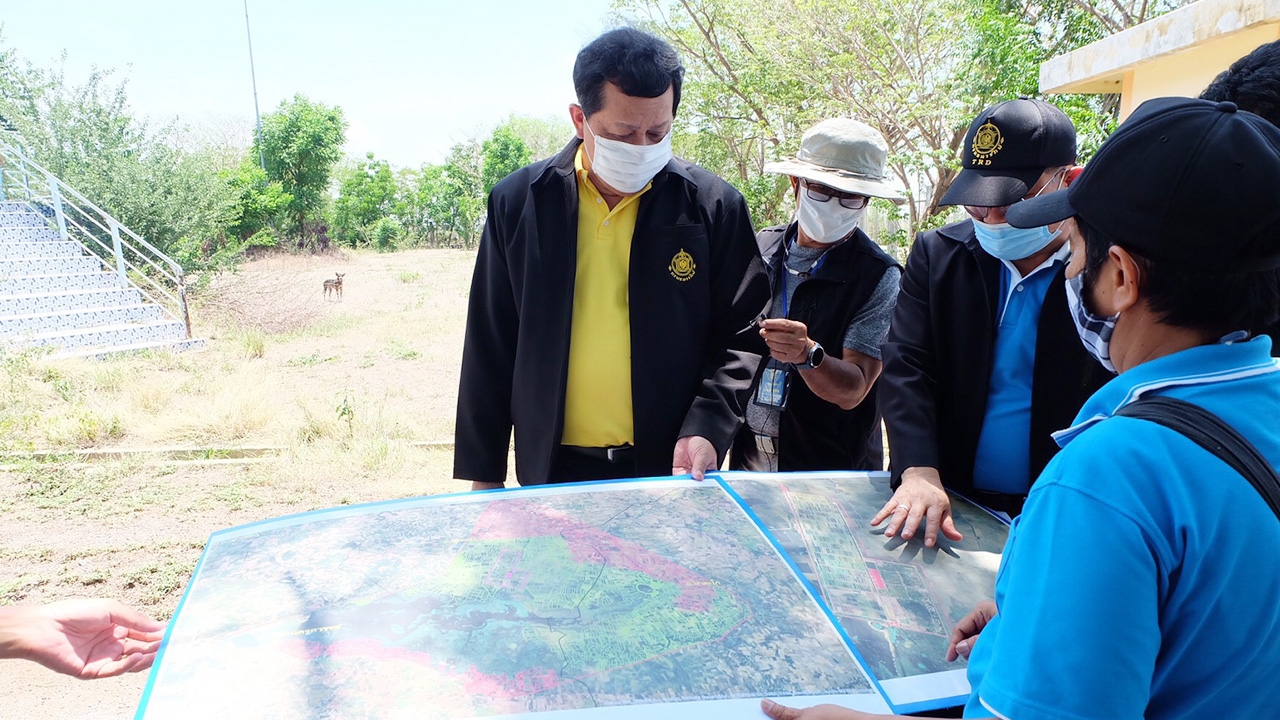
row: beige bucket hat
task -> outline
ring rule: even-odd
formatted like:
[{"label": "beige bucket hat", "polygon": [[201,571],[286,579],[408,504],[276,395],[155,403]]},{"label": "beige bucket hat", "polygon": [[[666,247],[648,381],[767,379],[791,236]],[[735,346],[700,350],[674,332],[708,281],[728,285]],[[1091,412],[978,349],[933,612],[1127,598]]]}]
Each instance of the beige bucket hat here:
[{"label": "beige bucket hat", "polygon": [[881,133],[864,123],[848,118],[835,118],[822,121],[805,133],[796,158],[765,164],[764,172],[787,175],[825,185],[836,190],[890,200],[896,203],[904,203],[906,199],[901,189],[886,176],[884,168],[888,153],[887,146]]}]

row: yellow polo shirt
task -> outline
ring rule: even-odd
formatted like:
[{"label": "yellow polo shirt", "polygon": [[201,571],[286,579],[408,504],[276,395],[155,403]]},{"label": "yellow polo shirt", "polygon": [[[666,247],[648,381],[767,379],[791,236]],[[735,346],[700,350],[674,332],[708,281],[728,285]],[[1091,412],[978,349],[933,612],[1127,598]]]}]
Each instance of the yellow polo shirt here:
[{"label": "yellow polo shirt", "polygon": [[562,444],[586,447],[607,447],[634,443],[629,305],[629,264],[631,243],[636,224],[639,198],[652,184],[647,185],[638,193],[626,197],[611,210],[592,183],[583,164],[583,150],[580,146],[575,161],[579,200],[579,211],[576,270]]}]

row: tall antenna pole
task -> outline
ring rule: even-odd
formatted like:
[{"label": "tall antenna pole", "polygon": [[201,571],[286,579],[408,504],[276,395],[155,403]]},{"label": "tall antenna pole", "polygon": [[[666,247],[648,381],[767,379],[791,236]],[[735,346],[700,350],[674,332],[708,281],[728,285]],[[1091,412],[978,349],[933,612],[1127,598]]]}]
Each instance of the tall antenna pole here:
[{"label": "tall antenna pole", "polygon": [[256,75],[254,66],[247,0],[244,0],[245,15],[246,23],[246,34],[248,41],[251,70],[251,77],[253,86],[256,122],[257,142],[259,147],[260,163],[264,173],[266,172],[265,159],[262,136],[262,126],[258,100],[258,95],[256,85]]}]

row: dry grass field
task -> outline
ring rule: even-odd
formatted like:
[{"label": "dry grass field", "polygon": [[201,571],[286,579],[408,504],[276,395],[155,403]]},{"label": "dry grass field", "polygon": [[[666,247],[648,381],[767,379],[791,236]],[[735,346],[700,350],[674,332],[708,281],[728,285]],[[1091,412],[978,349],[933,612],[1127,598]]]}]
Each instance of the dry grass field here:
[{"label": "dry grass field", "polygon": [[[339,505],[459,490],[465,486],[450,479],[451,459],[451,443],[467,294],[474,254],[460,251],[421,250],[384,255],[357,253],[341,257],[278,256],[254,261],[212,283],[199,297],[193,312],[197,334],[209,341],[204,352],[129,357],[101,362],[53,360],[40,353],[0,355],[0,519],[0,604],[40,602],[70,597],[114,597],[165,620],[170,617],[210,532],[274,516]],[[86,682],[58,676],[31,663],[5,662],[0,681],[0,718],[132,718],[146,675]],[[321,283],[335,272],[345,273],[342,301],[325,300]],[[83,451],[121,450],[89,459]]]}]

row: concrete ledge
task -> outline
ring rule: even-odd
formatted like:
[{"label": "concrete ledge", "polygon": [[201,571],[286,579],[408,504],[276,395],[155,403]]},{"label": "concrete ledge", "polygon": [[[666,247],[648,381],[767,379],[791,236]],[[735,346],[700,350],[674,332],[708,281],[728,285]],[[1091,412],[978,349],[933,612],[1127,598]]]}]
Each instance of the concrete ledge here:
[{"label": "concrete ledge", "polygon": [[[1280,38],[1280,0],[1201,0],[1192,4],[1045,62],[1040,69],[1040,91],[1048,93],[1117,93],[1121,91],[1126,73],[1155,59],[1202,48],[1212,53],[1214,41],[1250,30],[1258,35],[1257,41],[1233,42],[1229,50],[1231,61],[1259,45]],[[1241,45],[1249,45],[1243,52],[1238,49]]]}]

